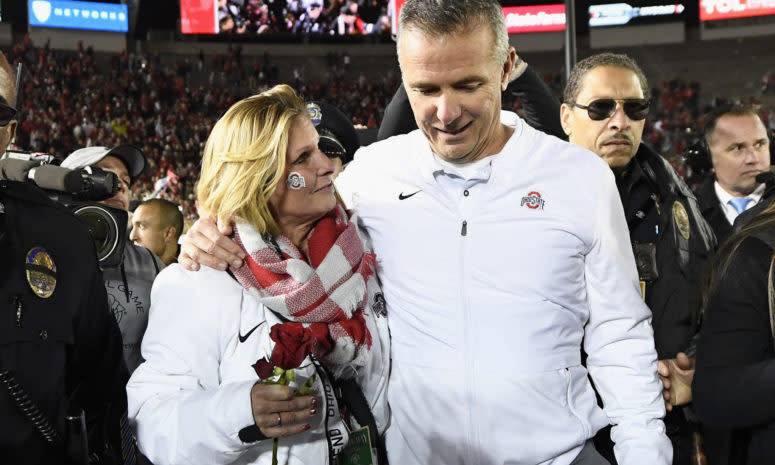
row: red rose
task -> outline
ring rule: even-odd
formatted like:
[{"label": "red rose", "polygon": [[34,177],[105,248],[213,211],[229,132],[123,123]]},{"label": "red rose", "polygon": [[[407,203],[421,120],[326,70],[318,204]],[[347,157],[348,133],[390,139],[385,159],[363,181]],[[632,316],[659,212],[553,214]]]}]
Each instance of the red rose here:
[{"label": "red rose", "polygon": [[314,338],[309,330],[300,323],[294,322],[288,322],[275,325],[271,328],[270,334],[270,338],[276,343],[271,356],[271,361],[274,365],[287,370],[299,367],[307,355],[311,353],[314,342]]},{"label": "red rose", "polygon": [[262,358],[253,365],[252,366],[256,372],[260,379],[267,379],[273,375],[274,366],[268,361],[264,358]]}]

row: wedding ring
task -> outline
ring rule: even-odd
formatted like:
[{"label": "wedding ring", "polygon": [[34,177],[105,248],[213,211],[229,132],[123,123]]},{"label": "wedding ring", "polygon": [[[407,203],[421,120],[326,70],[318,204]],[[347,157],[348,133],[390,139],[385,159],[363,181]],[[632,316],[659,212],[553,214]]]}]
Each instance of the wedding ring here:
[{"label": "wedding ring", "polygon": [[278,411],[277,416],[277,425],[275,426],[279,427],[282,426],[282,420],[281,415]]}]

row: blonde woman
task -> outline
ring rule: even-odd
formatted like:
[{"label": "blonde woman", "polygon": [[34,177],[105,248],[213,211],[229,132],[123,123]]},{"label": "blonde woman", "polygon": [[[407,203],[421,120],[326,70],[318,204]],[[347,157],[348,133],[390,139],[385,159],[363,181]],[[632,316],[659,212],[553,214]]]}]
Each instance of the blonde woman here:
[{"label": "blonde woman", "polygon": [[[389,360],[387,328],[383,314],[384,302],[374,273],[377,261],[368,244],[342,206],[332,184],[333,164],[318,148],[319,137],[300,98],[284,84],[236,103],[216,124],[206,144],[198,193],[199,205],[223,221],[235,219],[235,239],[247,256],[243,267],[226,271],[208,269],[193,273],[175,264],[164,270],[154,283],[149,324],[141,349],[145,362],[137,369],[127,386],[130,416],[136,424],[139,449],[157,465],[182,464],[271,463],[274,443],[280,464],[332,464],[351,434],[368,425],[370,441],[384,459],[380,435],[388,419],[385,391]],[[276,368],[293,369],[293,375],[278,379]],[[298,387],[311,386],[311,395],[299,395]]]}]

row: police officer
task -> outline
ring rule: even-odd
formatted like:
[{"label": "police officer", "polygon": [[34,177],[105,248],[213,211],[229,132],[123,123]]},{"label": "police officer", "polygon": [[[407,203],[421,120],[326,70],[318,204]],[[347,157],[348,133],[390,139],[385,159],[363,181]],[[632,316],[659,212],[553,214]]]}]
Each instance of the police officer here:
[{"label": "police officer", "polygon": [[[125,414],[128,373],[123,360],[120,335],[116,322],[108,310],[106,294],[97,262],[95,247],[84,224],[63,207],[51,201],[44,192],[30,184],[0,179],[0,461],[5,464],[23,464],[38,463],[55,464],[86,463],[86,440],[92,455],[105,463],[134,463],[134,450]],[[7,60],[0,53],[0,145],[7,146],[16,126],[15,111],[7,102],[13,102],[13,78]]]},{"label": "police officer", "polygon": [[[667,408],[690,401],[690,385],[693,374],[692,339],[696,332],[695,315],[699,301],[697,284],[716,246],[714,234],[701,214],[695,197],[666,160],[641,141],[645,118],[648,112],[648,84],[643,73],[634,61],[627,56],[603,53],[582,60],[572,69],[561,106],[539,76],[521,59],[517,60],[508,89],[522,101],[527,122],[538,129],[590,149],[606,161],[614,172],[628,225],[645,301],[652,311],[655,344],[660,361],[660,373],[666,386],[665,395]],[[405,92],[400,88],[387,110],[379,134],[379,139],[416,127]],[[676,409],[666,415],[665,424],[674,446],[674,464],[689,464],[691,427],[682,411]],[[595,441],[608,460],[614,461],[610,443],[600,436]]]},{"label": "police officer", "polygon": [[[108,310],[105,290],[97,264],[95,248],[84,225],[63,207],[53,202],[37,187],[24,183],[2,180],[0,184],[0,317],[0,451],[4,463],[66,463],[65,447],[75,450],[81,433],[77,418],[82,410],[89,428],[88,443],[93,452],[113,459],[112,463],[121,463],[121,427],[127,428],[125,384],[129,376],[122,357],[121,339],[116,322]],[[65,415],[75,416],[76,420],[66,426]]]}]

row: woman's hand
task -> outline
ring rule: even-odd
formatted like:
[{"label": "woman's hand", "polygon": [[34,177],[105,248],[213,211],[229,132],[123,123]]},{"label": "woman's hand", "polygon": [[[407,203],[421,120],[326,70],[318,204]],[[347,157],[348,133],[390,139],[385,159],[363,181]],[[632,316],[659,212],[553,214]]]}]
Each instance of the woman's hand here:
[{"label": "woman's hand", "polygon": [[266,437],[273,438],[293,435],[308,430],[312,426],[305,421],[317,413],[318,399],[313,396],[294,396],[294,392],[289,386],[265,384],[258,382],[251,388],[251,404],[255,423]]},{"label": "woman's hand", "polygon": [[228,237],[232,232],[232,223],[224,224],[208,216],[202,216],[190,228],[181,244],[181,252],[177,261],[188,270],[195,271],[199,269],[200,264],[224,271],[230,264],[236,268],[241,267],[245,254],[235,242]]},{"label": "woman's hand", "polygon": [[690,358],[684,352],[678,352],[676,359],[659,360],[658,365],[658,373],[663,385],[663,396],[667,411],[671,411],[673,407],[687,404],[692,401],[692,392],[691,387],[695,369],[695,360]]}]

